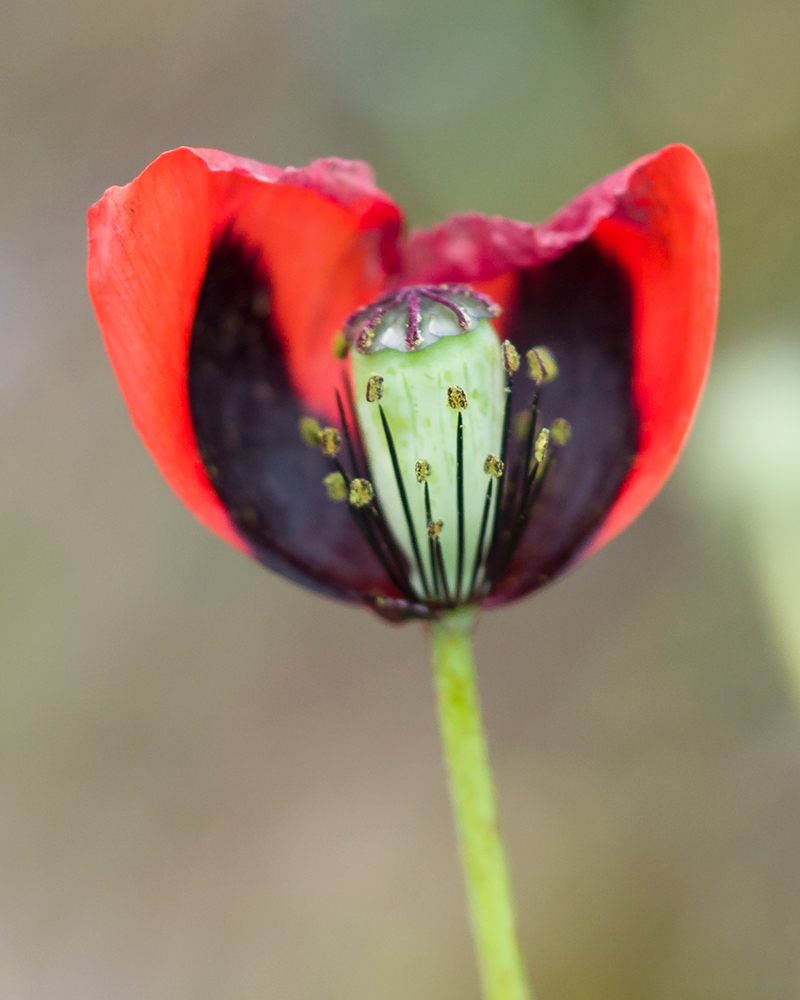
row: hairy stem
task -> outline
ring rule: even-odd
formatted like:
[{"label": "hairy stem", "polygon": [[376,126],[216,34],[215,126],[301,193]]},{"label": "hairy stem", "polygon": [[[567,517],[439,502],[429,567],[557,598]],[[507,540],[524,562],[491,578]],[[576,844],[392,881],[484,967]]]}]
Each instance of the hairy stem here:
[{"label": "hairy stem", "polygon": [[532,1000],[517,940],[513,902],[504,847],[498,829],[494,786],[482,721],[472,654],[472,635],[473,609],[462,608],[451,612],[432,624],[432,656],[440,729],[468,896],[472,927],[485,1000]]}]

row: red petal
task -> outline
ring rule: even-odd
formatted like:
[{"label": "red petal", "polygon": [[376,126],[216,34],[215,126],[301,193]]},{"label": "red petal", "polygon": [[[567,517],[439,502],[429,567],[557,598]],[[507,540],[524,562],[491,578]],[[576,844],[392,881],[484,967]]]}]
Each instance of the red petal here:
[{"label": "red petal", "polygon": [[699,158],[686,146],[675,146],[641,162],[639,168],[631,171],[627,196],[616,213],[600,223],[594,236],[601,247],[620,261],[630,276],[635,290],[634,335],[635,367],[634,392],[639,414],[640,450],[629,477],[589,551],[595,551],[626,527],[654,497],[673,469],[690,428],[708,372],[715,333],[719,294],[719,249],[716,214],[709,178]]},{"label": "red petal", "polygon": [[404,280],[418,282],[465,281],[494,296],[503,306],[514,298],[515,274],[557,259],[579,244],[591,242],[621,267],[633,292],[633,394],[639,422],[639,447],[634,464],[586,552],[596,551],[634,519],[656,494],[672,470],[689,429],[708,370],[713,343],[719,291],[719,255],[715,207],[708,177],[699,157],[686,146],[672,146],[637,161],[588,189],[548,222],[540,226],[472,214],[455,216],[436,228],[414,234],[408,249]]},{"label": "red petal", "polygon": [[163,154],[127,187],[110,189],[89,212],[89,257],[87,273],[90,294],[115,372],[135,424],[164,476],[188,506],[210,528],[238,547],[246,548],[208,480],[196,446],[189,409],[187,379],[189,339],[198,295],[213,238],[231,223],[262,252],[271,276],[275,312],[284,335],[293,384],[313,410],[331,412],[334,360],[329,349],[332,336],[347,314],[382,292],[387,275],[397,268],[396,239],[402,222],[398,209],[374,185],[367,165],[334,160],[319,161],[305,168],[284,170],[212,150],[182,148]]}]

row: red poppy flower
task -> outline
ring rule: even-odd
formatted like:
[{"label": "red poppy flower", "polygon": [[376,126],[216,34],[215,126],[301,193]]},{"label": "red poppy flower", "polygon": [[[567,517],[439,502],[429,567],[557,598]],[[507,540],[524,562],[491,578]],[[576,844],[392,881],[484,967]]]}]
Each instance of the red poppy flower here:
[{"label": "red poppy flower", "polygon": [[669,475],[689,428],[709,364],[718,298],[718,243],[713,199],[705,169],[690,148],[673,146],[639,160],[591,188],[542,226],[465,213],[404,239],[402,212],[374,183],[367,165],[332,159],[285,170],[215,151],[183,148],[163,154],[126,188],[111,188],[89,212],[89,290],[109,353],[135,425],[168,482],[201,520],[228,541],[290,578],[333,597],[367,602],[388,617],[434,616],[457,603],[501,604],[530,592],[615,536],[646,506]]}]

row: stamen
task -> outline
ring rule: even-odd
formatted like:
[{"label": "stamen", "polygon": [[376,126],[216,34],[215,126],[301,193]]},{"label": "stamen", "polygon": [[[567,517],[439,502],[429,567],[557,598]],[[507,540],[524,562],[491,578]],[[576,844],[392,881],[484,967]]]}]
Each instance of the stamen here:
[{"label": "stamen", "polygon": [[[464,532],[465,528],[464,503],[463,432],[463,416],[460,408],[458,413],[456,458],[457,488],[457,512],[458,522],[457,527],[458,531],[457,552],[457,575],[455,589],[455,599],[456,605],[460,601],[462,580],[464,553]],[[466,406],[466,396],[463,404]]]},{"label": "stamen", "polygon": [[537,465],[541,464],[548,451],[550,435],[550,430],[547,428],[543,428],[537,437],[534,449],[534,457]]},{"label": "stamen", "polygon": [[[498,493],[496,501],[487,562],[495,549],[497,540],[502,510],[510,503],[509,494],[514,484],[509,482],[507,475],[502,483],[498,484]],[[508,446],[509,430],[512,402],[512,387],[510,378],[507,378],[505,389],[505,401],[501,445],[500,460],[505,468]]]},{"label": "stamen", "polygon": [[429,593],[427,579],[419,548],[413,519],[409,505],[395,446],[383,407],[378,403],[384,433],[403,510],[412,547],[425,594]]},{"label": "stamen", "polygon": [[355,450],[345,413],[341,397],[337,388],[335,394],[339,414],[350,460],[354,475],[357,476],[359,472],[359,468],[356,458]]},{"label": "stamen", "polygon": [[[436,558],[435,545],[435,539],[444,524],[440,521],[438,522],[439,530],[431,535],[431,524],[434,523],[432,519],[430,495],[429,486],[426,478],[421,481],[417,475],[418,481],[424,482],[424,498],[426,522],[428,526],[427,532],[428,536],[429,556],[433,581],[433,589],[437,599],[439,596],[439,577]],[[428,467],[430,469],[429,463],[425,463]]]},{"label": "stamen", "polygon": [[[386,522],[378,497],[376,496],[373,504],[361,509],[352,508],[360,529],[394,584],[405,595],[415,602],[420,600],[408,581],[407,562]],[[335,392],[339,414],[350,458],[356,477],[359,477],[359,467],[367,468],[368,464],[362,450],[360,434],[353,436],[350,432],[341,396],[337,388]],[[348,374],[345,371],[343,381],[350,412],[354,424],[357,428],[353,390]],[[349,480],[340,463],[334,458],[334,463],[347,484],[348,492],[350,487]],[[356,444],[360,458],[360,464],[356,452]]]},{"label": "stamen", "polygon": [[[405,568],[394,556],[392,545],[388,543],[380,530],[381,520],[377,511],[373,506],[360,507],[354,506],[351,502],[350,509],[358,529],[387,573],[388,576],[400,592],[413,600],[418,599],[408,582]],[[346,486],[348,498],[352,485],[336,459],[334,459],[338,472]],[[381,539],[386,545],[387,553],[381,545]]]},{"label": "stamen", "polygon": [[423,459],[416,462],[415,465],[415,476],[418,483],[422,483],[427,481],[431,474],[431,466],[429,462]]},{"label": "stamen", "polygon": [[525,444],[524,459],[522,467],[522,477],[527,476],[529,470],[534,449],[534,437],[536,429],[538,410],[538,388],[532,398],[529,414],[529,420]]},{"label": "stamen", "polygon": [[564,418],[555,418],[551,425],[551,439],[553,443],[559,446],[566,445],[570,439],[572,434],[572,428],[570,423]]},{"label": "stamen", "polygon": [[544,483],[546,473],[550,463],[550,453],[545,455],[543,463],[534,465],[533,469],[525,480],[522,497],[516,516],[511,526],[504,534],[504,540],[505,544],[502,552],[492,559],[491,570],[491,579],[495,580],[501,577],[507,570],[519,544],[533,508],[541,493]]},{"label": "stamen", "polygon": [[539,385],[546,384],[555,380],[559,373],[558,365],[551,351],[546,346],[539,346],[529,350],[526,355],[530,378]]},{"label": "stamen", "polygon": [[473,567],[470,580],[469,595],[473,595],[479,570],[482,562],[483,550],[492,496],[492,492],[495,479],[490,476],[487,486],[478,536],[478,539],[473,563]]},{"label": "stamen", "polygon": [[323,481],[328,495],[331,500],[338,502],[342,502],[346,500],[349,492],[345,478],[340,471],[334,471],[324,476]]},{"label": "stamen", "polygon": [[516,348],[509,340],[505,340],[502,345],[503,357],[503,365],[506,372],[509,376],[515,373],[519,369],[521,362],[520,355]]},{"label": "stamen", "polygon": [[356,476],[359,474],[358,469],[368,469],[368,464],[364,450],[361,436],[359,429],[353,386],[348,372],[344,369],[343,374],[343,381],[350,420],[349,423],[353,426],[354,430],[352,437],[352,441],[357,459],[357,463],[354,467]]},{"label": "stamen", "polygon": [[447,404],[450,408],[461,411],[468,407],[468,401],[464,389],[457,385],[447,388]]},{"label": "stamen", "polygon": [[374,373],[368,379],[366,387],[366,400],[369,402],[375,402],[380,400],[383,396],[383,386],[384,378]]},{"label": "stamen", "polygon": [[520,529],[516,537],[514,548],[515,549],[524,528],[531,512],[542,490],[546,474],[550,466],[552,458],[552,453],[548,451],[541,464],[536,467],[532,473],[529,480],[532,484],[532,489],[529,491],[524,508],[520,512],[519,518],[520,522]]},{"label": "stamen", "polygon": [[338,454],[341,448],[342,441],[340,432],[336,428],[330,427],[326,427],[320,431],[318,440],[320,449],[324,455],[333,456]]},{"label": "stamen", "polygon": [[[361,533],[392,581],[399,591],[414,602],[418,601],[418,597],[409,583],[405,560],[385,522],[377,504],[363,506],[353,503],[351,498],[350,510]],[[338,476],[345,487],[345,497],[349,497],[353,483],[357,483],[356,492],[360,492],[360,484],[366,483],[368,488],[372,489],[371,483],[364,479],[349,479],[338,459],[332,457],[335,471],[323,480],[324,482],[334,476]]]},{"label": "stamen", "polygon": [[[373,503],[362,510],[354,511],[357,516],[366,518],[367,526],[371,536],[375,537],[375,544],[378,548],[379,558],[400,591],[410,596],[415,601],[420,600],[408,581],[407,563],[379,508],[379,501],[377,497]],[[385,546],[388,557],[384,555],[380,542]]]},{"label": "stamen", "polygon": [[368,506],[374,498],[374,490],[369,480],[361,478],[356,478],[350,481],[349,497],[349,501],[352,506],[359,509]]},{"label": "stamen", "polygon": [[442,585],[442,589],[445,603],[450,604],[451,602],[445,566],[440,541],[437,535],[433,540],[437,570]]},{"label": "stamen", "polygon": [[489,454],[486,458],[483,467],[484,473],[498,479],[503,475],[504,469],[504,462],[496,456]]},{"label": "stamen", "polygon": [[533,508],[541,493],[544,483],[546,474],[550,464],[551,456],[547,453],[542,464],[535,466],[526,482],[526,488],[523,501],[521,505],[511,534],[510,543],[501,567],[501,573],[505,572],[508,567],[519,544]]},{"label": "stamen", "polygon": [[[524,447],[518,450],[511,476],[504,476],[504,487],[496,507],[493,534],[487,558],[486,577],[494,582],[501,576],[511,559],[515,545],[512,541],[516,519],[527,501],[532,481],[528,479],[534,445],[534,437],[538,412],[538,387],[532,397],[528,412],[524,415],[526,419],[526,431]],[[515,500],[518,502],[515,515]]]},{"label": "stamen", "polygon": [[315,448],[319,446],[321,427],[318,421],[314,418],[309,416],[304,416],[298,422],[298,427],[302,438],[309,447]]},{"label": "stamen", "polygon": [[428,538],[432,540],[437,539],[444,525],[442,520],[438,519],[439,520],[432,520],[428,522],[427,529]]}]

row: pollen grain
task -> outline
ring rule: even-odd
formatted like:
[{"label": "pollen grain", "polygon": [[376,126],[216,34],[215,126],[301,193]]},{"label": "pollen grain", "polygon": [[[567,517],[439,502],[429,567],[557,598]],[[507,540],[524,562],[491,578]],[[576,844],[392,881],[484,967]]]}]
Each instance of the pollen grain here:
[{"label": "pollen grain", "polygon": [[340,451],[342,442],[341,435],[337,429],[332,427],[326,427],[321,430],[319,434],[319,446],[322,453],[331,456],[337,455]]},{"label": "pollen grain", "polygon": [[374,373],[368,377],[366,388],[366,400],[369,402],[375,402],[381,400],[384,392],[383,388],[384,378]]},{"label": "pollen grain", "polygon": [[543,428],[537,437],[534,448],[534,456],[537,464],[541,464],[546,456],[549,446],[550,432],[548,428]]},{"label": "pollen grain", "polygon": [[361,478],[355,478],[350,482],[349,501],[352,506],[358,508],[362,508],[368,506],[374,498],[374,490],[372,485],[369,480]]},{"label": "pollen grain", "polygon": [[458,410],[465,410],[468,406],[468,402],[466,393],[464,389],[457,385],[448,387],[447,392],[447,404],[451,409]]},{"label": "pollen grain", "polygon": [[555,380],[559,373],[558,365],[551,351],[546,346],[539,346],[529,350],[526,354],[526,358],[528,365],[528,372],[531,379],[538,384],[546,384]]},{"label": "pollen grain", "polygon": [[344,477],[340,471],[334,471],[323,477],[323,483],[330,499],[337,502],[342,502],[346,500],[348,496],[348,487]]},{"label": "pollen grain", "polygon": [[519,353],[515,346],[508,340],[505,340],[502,345],[503,359],[503,365],[507,374],[511,375],[519,369],[521,362]]},{"label": "pollen grain", "polygon": [[489,454],[486,458],[483,467],[484,473],[498,479],[503,475],[504,469],[504,462],[496,456]]},{"label": "pollen grain", "polygon": [[298,426],[302,438],[309,447],[315,448],[319,446],[320,442],[321,427],[318,421],[312,417],[306,416],[299,419]]}]

